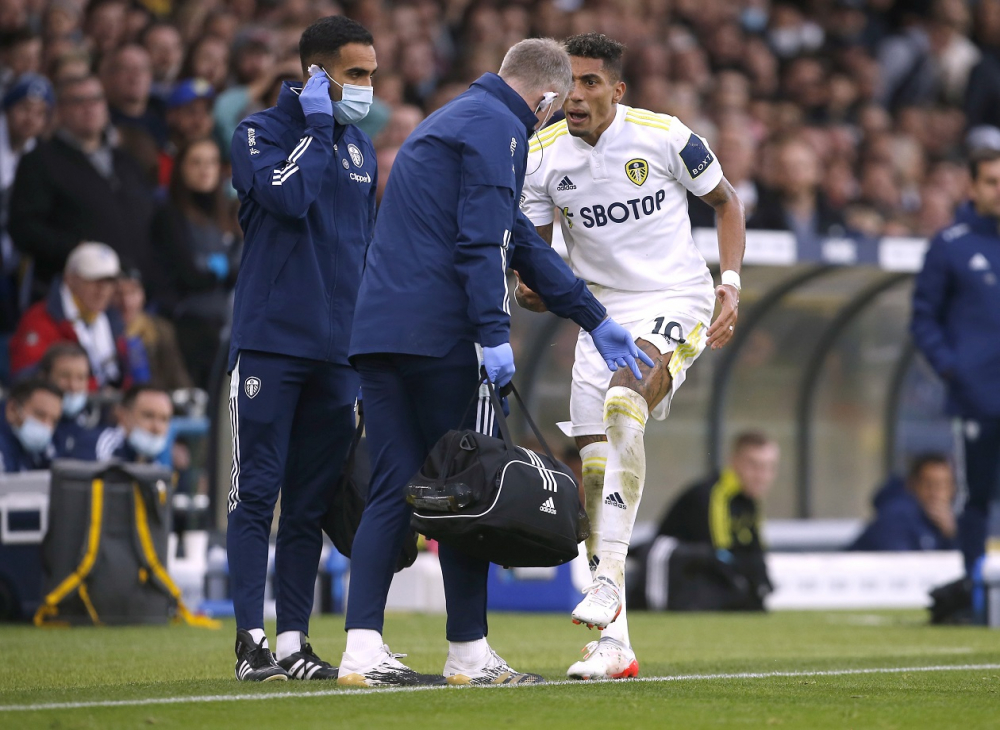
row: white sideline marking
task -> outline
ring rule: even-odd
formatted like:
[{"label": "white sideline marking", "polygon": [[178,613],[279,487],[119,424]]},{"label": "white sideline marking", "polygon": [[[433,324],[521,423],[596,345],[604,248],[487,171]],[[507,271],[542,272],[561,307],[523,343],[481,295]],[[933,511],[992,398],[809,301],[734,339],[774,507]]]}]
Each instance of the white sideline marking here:
[{"label": "white sideline marking", "polygon": [[[357,688],[343,688],[315,691],[260,694],[220,695],[153,698],[111,701],[69,702],[28,705],[0,705],[0,712],[14,712],[67,709],[80,709],[114,707],[128,707],[209,702],[224,702],[336,696],[368,696],[385,694],[454,689],[465,689],[470,687],[448,687],[419,686],[415,687],[390,687],[365,691]],[[620,683],[698,681],[781,678],[828,677],[877,674],[895,674],[917,672],[1000,670],[1000,664],[941,665],[905,667],[843,669],[834,670],[754,672],[665,676],[603,681]],[[540,685],[492,685],[472,689],[499,688],[511,688],[520,690],[533,686],[585,686],[587,682],[572,680],[559,680]]]}]

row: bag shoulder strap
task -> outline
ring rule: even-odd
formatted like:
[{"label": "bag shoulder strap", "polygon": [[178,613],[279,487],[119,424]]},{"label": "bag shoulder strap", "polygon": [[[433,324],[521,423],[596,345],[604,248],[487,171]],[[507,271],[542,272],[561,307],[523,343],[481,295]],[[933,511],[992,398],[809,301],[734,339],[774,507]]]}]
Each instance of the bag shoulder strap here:
[{"label": "bag shoulder strap", "polygon": [[[510,434],[507,418],[503,411],[502,406],[493,383],[486,377],[486,381],[496,416],[496,422],[502,438],[508,449],[513,450],[517,448]],[[523,413],[528,424],[549,458],[556,461],[550,448],[534,421],[512,381],[509,386]]]}]

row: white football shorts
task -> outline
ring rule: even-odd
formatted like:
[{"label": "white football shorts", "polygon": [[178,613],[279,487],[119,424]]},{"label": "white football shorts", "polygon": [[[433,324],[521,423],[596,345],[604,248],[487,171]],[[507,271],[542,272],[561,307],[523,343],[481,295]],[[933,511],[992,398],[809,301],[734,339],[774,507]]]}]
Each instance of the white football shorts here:
[{"label": "white football shorts", "polygon": [[[650,414],[657,420],[666,419],[673,396],[686,379],[687,370],[703,351],[714,307],[714,289],[710,287],[687,292],[621,292],[591,285],[592,289],[616,321],[631,332],[636,340],[642,339],[652,343],[662,354],[673,352],[668,368],[672,378],[672,389]],[[571,422],[559,426],[570,436],[604,435],[605,431],[603,419],[605,397],[613,375],[587,332],[581,330],[576,347],[572,378],[570,410]]]}]

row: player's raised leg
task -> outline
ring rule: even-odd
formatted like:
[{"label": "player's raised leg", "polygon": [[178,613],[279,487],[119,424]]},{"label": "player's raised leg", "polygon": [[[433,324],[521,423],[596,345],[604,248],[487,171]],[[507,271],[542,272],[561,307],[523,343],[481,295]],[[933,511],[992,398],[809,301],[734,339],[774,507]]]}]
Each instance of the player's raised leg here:
[{"label": "player's raised leg", "polygon": [[660,347],[640,338],[637,343],[654,361],[653,369],[641,364],[642,380],[637,380],[627,368],[617,371],[612,378],[604,403],[604,424],[608,440],[608,451],[602,499],[601,536],[594,583],[583,600],[573,612],[573,622],[603,629],[619,618],[623,605],[625,561],[645,480],[644,430],[651,408],[655,408],[671,391],[672,378],[669,368],[672,352],[661,353]]}]

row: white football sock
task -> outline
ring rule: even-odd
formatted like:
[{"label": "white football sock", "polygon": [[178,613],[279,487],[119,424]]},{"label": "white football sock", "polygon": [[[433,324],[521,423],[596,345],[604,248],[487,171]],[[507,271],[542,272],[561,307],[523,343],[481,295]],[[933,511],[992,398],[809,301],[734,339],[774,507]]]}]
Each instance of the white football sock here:
[{"label": "white football sock", "polygon": [[605,401],[604,422],[609,445],[602,509],[600,559],[596,575],[610,578],[624,593],[624,576],[625,562],[644,485],[646,465],[643,439],[645,426],[649,413],[648,406],[643,396],[629,388],[617,386],[609,389]]},{"label": "white football sock", "polygon": [[593,576],[596,569],[596,563],[595,559],[598,555],[600,545],[602,505],[605,474],[608,450],[608,444],[605,440],[584,445],[580,450],[580,454],[582,462],[582,478],[586,501],[586,510],[590,523],[590,535],[586,541],[587,559]]},{"label": "white football sock", "polygon": [[365,656],[370,654],[381,647],[384,643],[380,632],[374,630],[356,629],[352,629],[347,631],[347,640],[345,653],[353,655],[354,657]]},{"label": "white football sock", "polygon": [[489,646],[486,639],[483,638],[478,640],[466,642],[449,642],[449,655],[457,661],[465,665],[472,665],[485,659],[489,651]]},{"label": "white football sock", "polygon": [[297,631],[286,631],[278,634],[276,644],[276,651],[275,658],[279,661],[284,659],[300,651],[305,637],[304,633]]},{"label": "white football sock", "polygon": [[260,628],[247,630],[249,633],[255,645],[259,645],[262,639],[264,648],[269,648],[269,647],[264,630]]},{"label": "white football sock", "polygon": [[616,620],[607,626],[601,633],[601,637],[614,639],[622,643],[626,646],[631,647],[629,635],[627,618],[625,594],[623,589],[621,596],[622,603],[621,607],[621,611]]}]

